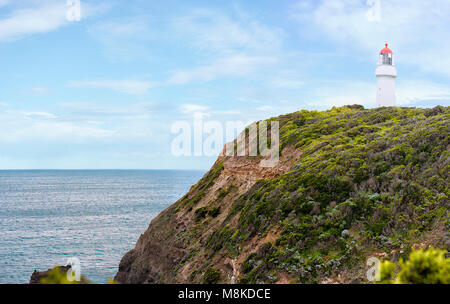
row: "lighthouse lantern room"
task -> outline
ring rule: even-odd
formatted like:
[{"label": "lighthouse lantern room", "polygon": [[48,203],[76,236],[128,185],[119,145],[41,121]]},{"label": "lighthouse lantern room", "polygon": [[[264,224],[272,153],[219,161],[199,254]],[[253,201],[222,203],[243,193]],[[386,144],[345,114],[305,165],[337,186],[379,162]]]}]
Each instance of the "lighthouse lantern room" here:
[{"label": "lighthouse lantern room", "polygon": [[376,102],[378,107],[389,106],[396,106],[395,80],[397,73],[396,69],[394,65],[393,54],[392,50],[388,48],[388,44],[386,43],[385,47],[381,50],[379,55],[378,66],[376,70],[377,84],[377,93]]}]

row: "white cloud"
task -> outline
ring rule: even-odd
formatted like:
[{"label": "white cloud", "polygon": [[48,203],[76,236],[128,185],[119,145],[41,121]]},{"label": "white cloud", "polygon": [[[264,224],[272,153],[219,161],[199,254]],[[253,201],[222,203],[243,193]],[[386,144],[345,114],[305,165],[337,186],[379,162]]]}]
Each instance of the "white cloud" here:
[{"label": "white cloud", "polygon": [[281,37],[285,34],[282,30],[278,28],[269,27],[249,17],[235,7],[234,15],[226,15],[218,11],[202,9],[197,10],[185,16],[174,19],[173,26],[180,37],[188,37],[190,45],[199,51],[203,51],[219,53],[223,56],[230,53],[251,51],[261,53],[266,53],[280,50],[282,42]]},{"label": "white cloud", "polygon": [[383,47],[385,42],[389,42],[394,51],[396,63],[414,65],[425,71],[436,72],[450,76],[450,45],[448,25],[450,18],[450,0],[431,0],[427,1],[417,0],[406,1],[402,0],[381,0],[381,22],[370,21],[367,17],[367,12],[370,8],[365,1],[347,0],[334,1],[324,0],[314,2],[301,0],[292,12],[292,17],[299,23],[299,30],[303,36],[312,39],[323,39],[323,35],[341,44],[341,51],[358,58],[373,61],[377,51]]},{"label": "white cloud", "polygon": [[256,104],[261,103],[261,101],[257,99],[245,97],[237,97],[236,99],[239,101],[247,103],[252,103]]},{"label": "white cloud", "polygon": [[89,3],[85,0],[81,0],[81,15],[82,19],[85,19],[94,16],[102,15],[102,14],[106,13],[113,7],[113,3],[109,2],[105,2],[97,0],[93,3]]},{"label": "white cloud", "polygon": [[53,140],[62,141],[81,142],[113,136],[115,132],[110,130],[103,129],[89,123],[75,123],[58,119],[58,116],[47,112],[32,112],[10,111],[0,112],[0,126],[2,130],[0,133],[0,142],[6,143],[19,142],[30,140]]},{"label": "white cloud", "polygon": [[264,106],[260,106],[255,109],[259,111],[270,112],[274,110],[275,109],[271,106],[267,105],[262,105]]},{"label": "white cloud", "polygon": [[[169,119],[160,112],[168,110],[157,103],[151,102],[145,102],[123,105],[108,105],[102,106],[85,102],[60,103],[52,110],[38,110],[34,111],[18,110],[0,110],[0,146],[8,147],[2,144],[15,144],[28,145],[34,141],[51,144],[56,147],[61,145],[61,143],[94,145],[106,143],[123,147],[127,145],[165,144],[170,136],[169,132],[164,132],[168,127]],[[166,148],[162,145],[161,149]]]},{"label": "white cloud", "polygon": [[397,88],[397,94],[398,104],[404,106],[415,105],[418,103],[429,101],[434,101],[443,105],[450,105],[450,87],[447,85],[439,84],[427,81],[411,80],[405,80],[398,83]]},{"label": "white cloud", "polygon": [[[71,23],[67,18],[68,7],[65,0],[49,0],[14,2],[7,0],[0,0],[0,7],[10,4],[13,9],[2,19],[0,19],[0,41],[11,41],[23,38],[28,35],[45,33],[56,30]],[[109,4],[98,3],[94,5],[81,0],[81,18],[84,19],[93,15],[101,13],[105,11],[109,8]]]},{"label": "white cloud", "polygon": [[240,77],[255,74],[278,63],[283,55],[281,51],[284,32],[279,28],[267,26],[245,14],[235,7],[233,12],[226,14],[221,11],[201,9],[192,11],[184,16],[176,18],[172,21],[172,28],[175,32],[174,37],[186,44],[189,50],[203,58],[203,62],[195,62],[197,66],[174,70],[168,82],[172,84],[186,84],[192,82],[206,82],[225,77]]},{"label": "white cloud", "polygon": [[167,53],[165,45],[173,45],[184,50],[187,56],[191,55],[202,60],[191,61],[184,67],[180,66],[171,71],[167,84],[185,84],[193,82],[206,82],[229,76],[236,77],[242,77],[259,71],[278,62],[286,54],[281,52],[283,32],[280,28],[267,26],[248,16],[237,9],[227,14],[220,10],[197,9],[189,11],[181,17],[158,17],[147,15],[138,15],[131,18],[97,23],[89,29],[90,33],[104,45],[108,59],[129,61],[138,58],[147,58],[158,55],[158,61]]},{"label": "white cloud", "polygon": [[105,89],[113,90],[129,94],[138,95],[146,94],[150,89],[155,87],[159,85],[159,83],[150,81],[128,80],[87,80],[83,81],[72,81],[67,84],[70,87],[84,88]]},{"label": "white cloud", "polygon": [[99,38],[105,41],[113,39],[117,39],[139,37],[143,37],[148,35],[148,25],[144,19],[136,17],[131,20],[111,21],[99,23],[92,27],[89,31],[93,34],[100,34]]},{"label": "white cloud", "polygon": [[297,89],[302,87],[306,84],[302,81],[297,80],[293,79],[276,79],[274,80],[269,82],[269,85],[276,88],[295,89]]},{"label": "white cloud", "polygon": [[221,110],[217,111],[212,111],[213,114],[225,115],[238,116],[244,116],[244,113],[240,110]]},{"label": "white cloud", "polygon": [[44,87],[34,87],[30,90],[33,90],[31,91],[37,94],[41,94],[44,95],[49,93],[51,91],[48,88]]},{"label": "white cloud", "polygon": [[22,114],[26,117],[30,117],[45,118],[50,119],[57,118],[57,116],[51,113],[45,112],[33,111],[35,112],[22,112]]},{"label": "white cloud", "polygon": [[29,34],[43,33],[54,30],[68,23],[66,16],[67,7],[64,1],[43,1],[45,2],[33,7],[16,9],[11,12],[8,17],[0,20],[0,41],[7,41],[17,39]]},{"label": "white cloud", "polygon": [[12,1],[9,0],[0,0],[0,7],[7,5]]},{"label": "white cloud", "polygon": [[162,41],[163,37],[150,26],[148,18],[140,16],[133,16],[133,18],[122,18],[118,21],[112,20],[99,22],[89,27],[88,31],[90,35],[100,42],[103,47],[107,57],[112,60],[129,61],[146,58],[152,54],[152,41]]},{"label": "white cloud", "polygon": [[328,109],[334,106],[338,107],[341,106],[353,104],[360,104],[366,107],[374,107],[375,105],[376,82],[350,81],[327,81],[318,83],[318,85],[312,88],[307,93],[308,99],[305,103],[306,106],[316,109]]},{"label": "white cloud", "polygon": [[259,69],[264,68],[277,62],[277,58],[273,57],[257,56],[250,56],[241,54],[225,58],[218,59],[214,62],[208,65],[203,65],[188,69],[174,71],[172,76],[168,82],[172,84],[184,84],[196,81],[204,82],[213,80],[219,78],[230,76],[244,76],[259,70]]},{"label": "white cloud", "polygon": [[137,115],[143,117],[148,115],[153,112],[160,111],[161,109],[161,104],[156,103],[152,102],[143,102],[132,104],[128,104],[125,106],[123,106],[108,104],[108,106],[99,106],[94,103],[78,102],[64,102],[57,105],[65,111],[74,112],[79,116],[91,119],[95,117],[105,119],[105,117],[110,117],[115,120],[117,116],[124,118],[136,118]]},{"label": "white cloud", "polygon": [[188,114],[198,112],[204,112],[209,110],[209,107],[195,104],[184,104],[180,106],[180,109],[183,113]]}]

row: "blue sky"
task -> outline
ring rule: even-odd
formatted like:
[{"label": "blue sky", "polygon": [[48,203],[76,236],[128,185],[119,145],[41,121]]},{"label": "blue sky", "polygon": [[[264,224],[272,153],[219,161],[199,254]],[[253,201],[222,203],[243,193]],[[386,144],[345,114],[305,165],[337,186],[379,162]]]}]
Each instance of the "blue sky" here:
[{"label": "blue sky", "polygon": [[413,1],[381,0],[379,19],[369,18],[376,0],[344,0],[174,1],[131,0],[125,1],[81,0],[81,21],[68,21],[66,0],[0,0],[0,169],[71,168],[208,169],[216,157],[176,157],[171,154],[170,145],[175,135],[170,132],[173,122],[183,120],[192,121],[193,114],[201,112],[205,119],[222,121],[253,121],[303,109],[323,109],[357,103],[369,108],[375,106],[375,71],[378,53],[387,41],[393,50],[398,71],[397,94],[399,105],[425,107],[450,104],[450,0]]}]

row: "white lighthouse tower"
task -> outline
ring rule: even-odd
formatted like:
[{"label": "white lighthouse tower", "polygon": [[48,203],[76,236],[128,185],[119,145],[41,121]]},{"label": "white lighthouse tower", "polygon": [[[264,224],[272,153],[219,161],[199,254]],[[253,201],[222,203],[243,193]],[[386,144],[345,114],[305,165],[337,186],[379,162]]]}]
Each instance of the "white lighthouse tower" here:
[{"label": "white lighthouse tower", "polygon": [[379,55],[378,66],[376,70],[377,84],[377,97],[376,99],[377,107],[390,106],[395,106],[396,104],[395,81],[397,74],[393,59],[393,54],[392,50],[388,48],[388,44],[386,42],[385,48],[381,50]]}]

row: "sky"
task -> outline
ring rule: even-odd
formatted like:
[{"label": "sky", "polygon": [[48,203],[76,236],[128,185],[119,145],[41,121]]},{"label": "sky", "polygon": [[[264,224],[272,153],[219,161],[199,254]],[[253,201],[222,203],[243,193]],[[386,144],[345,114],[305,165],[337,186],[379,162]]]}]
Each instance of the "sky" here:
[{"label": "sky", "polygon": [[193,125],[194,115],[200,115],[204,121],[237,121],[250,122],[300,110],[322,110],[350,104],[361,104],[368,108],[375,108],[375,70],[379,51],[388,41],[398,71],[397,86],[397,102],[399,106],[429,107],[450,105],[450,0],[320,0],[196,1],[176,0],[80,1],[80,16],[75,0],[0,0],[0,169],[209,169],[217,156],[175,156],[170,149],[176,135],[171,128],[179,120]]}]

